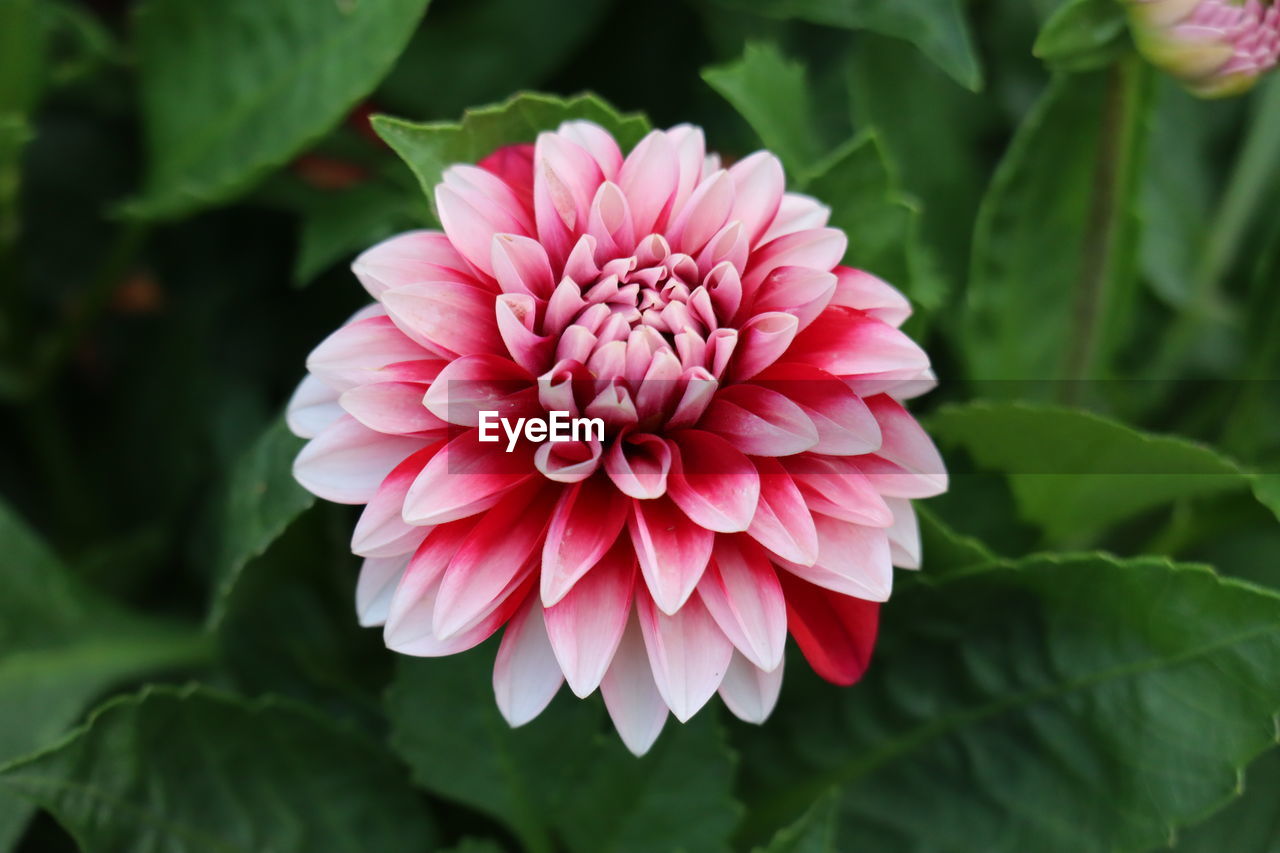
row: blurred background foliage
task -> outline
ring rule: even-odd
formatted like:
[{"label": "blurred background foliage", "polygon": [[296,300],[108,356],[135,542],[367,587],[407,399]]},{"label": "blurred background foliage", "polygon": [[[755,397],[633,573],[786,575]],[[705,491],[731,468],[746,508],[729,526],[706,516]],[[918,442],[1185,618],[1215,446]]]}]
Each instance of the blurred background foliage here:
[{"label": "blurred background foliage", "polygon": [[[661,851],[1183,851],[1280,852],[1280,754],[1275,750],[1280,670],[1280,78],[1235,101],[1199,102],[1137,60],[1114,0],[430,0],[0,0],[0,671],[0,851]],[[573,114],[640,129],[693,121],[728,159],[767,145],[784,160],[792,186],[821,197],[850,238],[849,262],[896,282],[917,304],[911,329],[933,355],[942,386],[917,405],[954,471],[953,490],[924,510],[925,566],[886,606],[877,660],[863,685],[839,691],[793,665],[775,718],[758,730],[704,712],[686,727],[672,723],[651,755],[634,761],[607,731],[599,702],[560,698],[540,720],[513,733],[497,716],[488,687],[493,645],[444,661],[396,660],[354,622],[348,509],[313,504],[288,475],[298,445],[277,420],[309,349],[364,300],[345,264],[377,239],[433,220],[415,173],[459,151],[523,140]],[[369,122],[374,113],[439,123],[527,90],[600,98],[515,100],[459,127]]]}]

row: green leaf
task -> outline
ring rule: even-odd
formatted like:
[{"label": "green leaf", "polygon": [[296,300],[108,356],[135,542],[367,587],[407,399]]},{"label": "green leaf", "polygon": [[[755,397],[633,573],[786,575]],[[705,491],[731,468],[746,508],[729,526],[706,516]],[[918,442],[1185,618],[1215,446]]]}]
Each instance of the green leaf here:
[{"label": "green leaf", "polygon": [[1253,480],[1253,492],[1258,501],[1269,508],[1280,519],[1280,473],[1256,474]]},{"label": "green leaf", "polygon": [[[0,260],[7,254],[19,236],[19,195],[21,176],[21,158],[27,144],[35,136],[29,118],[44,88],[46,74],[44,53],[46,30],[42,17],[42,5],[36,0],[0,0]],[[0,335],[7,336],[8,332],[0,326]]]},{"label": "green leaf", "polygon": [[374,88],[407,43],[427,5],[427,0],[344,0],[319,4],[308,0],[224,0],[215,4],[194,0],[148,0],[137,12],[135,27],[141,75],[143,117],[150,157],[144,197],[130,205],[131,214],[153,218],[179,216],[229,199],[242,192],[338,124],[354,104]]},{"label": "green leaf", "polygon": [[[956,224],[974,222],[989,169],[989,147],[992,134],[1004,131],[990,99],[964,90],[930,63],[923,63],[891,38],[866,33],[850,48],[846,72],[855,127],[876,129],[894,172],[900,176],[903,189],[921,202],[921,234],[938,259],[947,292],[958,292],[968,272],[972,230]],[[947,145],[938,143],[938,127],[947,127]]]},{"label": "green leaf", "polygon": [[428,198],[434,206],[434,190],[446,168],[454,163],[474,163],[505,145],[534,142],[539,132],[556,129],[564,120],[585,119],[598,123],[612,134],[624,150],[635,145],[650,129],[649,121],[640,114],[621,114],[597,95],[583,94],[567,99],[535,93],[522,93],[500,104],[466,111],[461,122],[415,123],[385,116],[374,116],[373,125],[379,136],[391,146],[411,168]]},{"label": "green leaf", "polygon": [[[0,765],[49,745],[79,718],[89,703],[112,686],[155,671],[203,663],[211,657],[208,643],[196,632],[130,613],[81,585],[6,505],[0,503],[0,586],[5,590],[0,599]],[[0,789],[0,850],[7,850],[30,818],[31,806]]]},{"label": "green leaf", "polygon": [[542,85],[592,33],[613,5],[613,0],[541,0],[536,4],[523,0],[469,0],[465,3],[445,4],[433,10],[430,25],[417,31],[389,76],[380,85],[375,100],[394,112],[422,117],[455,117],[472,105],[490,103],[523,88]]},{"label": "green leaf", "polygon": [[1280,749],[1273,748],[1248,768],[1242,794],[1238,799],[1206,821],[1181,834],[1173,848],[1179,853],[1280,853],[1280,811],[1276,807],[1277,793],[1280,789]]},{"label": "green leaf", "polygon": [[647,756],[638,760],[627,752],[611,729],[606,730],[599,703],[562,695],[536,720],[514,731],[499,715],[492,694],[490,671],[494,655],[476,651],[437,660],[403,659],[386,703],[393,727],[392,746],[413,767],[415,781],[435,794],[470,806],[505,823],[533,853],[553,849],[557,835],[574,853],[646,853],[658,850],[714,851],[723,849],[741,811],[730,795],[734,763],[710,714],[704,713],[684,727],[674,722]]},{"label": "green leaf", "polygon": [[221,614],[214,630],[222,658],[238,689],[247,695],[270,693],[298,699],[357,720],[382,725],[380,695],[390,677],[392,660],[383,643],[381,632],[360,627],[355,616],[354,593],[359,561],[349,553],[352,518],[346,508],[322,503],[305,512],[276,539],[263,555],[250,561],[238,574],[233,585],[220,600]]},{"label": "green leaf", "polygon": [[898,189],[878,136],[869,131],[850,141],[831,155],[803,189],[832,206],[831,225],[844,231],[850,241],[845,260],[852,266],[869,271],[899,286],[916,302],[930,310],[940,306],[945,296],[942,283],[936,276],[931,258],[919,238],[919,207]]},{"label": "green leaf", "polygon": [[240,573],[249,561],[263,553],[284,531],[293,520],[314,503],[314,497],[297,483],[292,474],[293,460],[305,442],[292,434],[283,419],[278,419],[267,428],[237,463],[230,476],[222,507],[220,547],[215,565],[216,589],[210,620],[214,626],[221,620],[226,599],[238,581]]},{"label": "green leaf", "polygon": [[976,538],[958,533],[941,520],[927,504],[916,503],[915,508],[919,521],[922,544],[922,552],[925,556],[924,568],[930,575],[994,563],[996,556],[986,545]]},{"label": "green leaf", "polygon": [[770,17],[802,20],[833,27],[871,30],[908,41],[965,87],[976,91],[982,87],[982,73],[961,0],[716,0],[720,5]]},{"label": "green leaf", "polygon": [[1122,5],[1112,0],[1070,0],[1059,7],[1042,28],[1033,48],[1034,55],[1059,70],[1077,72],[1101,68],[1113,62],[1120,54],[1128,49],[1127,20]]},{"label": "green leaf", "polygon": [[1144,276],[1156,295],[1169,306],[1184,307],[1191,301],[1195,289],[1194,281],[1210,219],[1210,210],[1215,190],[1213,122],[1205,121],[1206,103],[1188,93],[1172,79],[1162,75],[1157,85],[1152,120],[1151,149],[1159,154],[1148,158],[1141,191],[1141,201],[1145,219],[1140,250]]},{"label": "green leaf", "polygon": [[1143,511],[1182,499],[1248,488],[1250,477],[1235,464],[1207,447],[1181,438],[1149,435],[1088,412],[1060,407],[1015,403],[980,403],[944,408],[930,418],[930,433],[942,444],[963,447],[981,467],[1007,472],[1022,518],[1040,526],[1053,544],[1085,544],[1107,527]]},{"label": "green leaf", "polygon": [[1254,108],[1242,142],[1233,160],[1230,179],[1211,220],[1211,227],[1197,268],[1193,302],[1187,308],[1193,320],[1222,320],[1221,312],[1216,310],[1223,299],[1221,291],[1225,279],[1247,244],[1247,238],[1258,218],[1267,216],[1280,174],[1280,159],[1274,155],[1280,143],[1280,83],[1273,77],[1262,83],[1253,104]]},{"label": "green leaf", "polygon": [[402,769],[378,743],[304,708],[276,701],[250,702],[201,688],[174,689],[158,688],[110,702],[95,713],[87,725],[57,747],[0,771],[0,783],[47,808],[86,853],[123,853],[162,850],[172,853],[315,853],[367,853],[371,851],[416,851],[430,849],[433,834],[424,803],[409,784]]},{"label": "green leaf", "polygon": [[760,832],[806,807],[833,786],[840,787],[839,843],[847,850],[1076,853],[1104,848],[1115,853],[1140,853],[1167,844],[1179,827],[1194,822],[1236,794],[1243,766],[1275,742],[1276,711],[1280,708],[1280,595],[1218,576],[1204,568],[1148,559],[1121,561],[1101,555],[1035,557],[1002,567],[952,574],[902,590],[881,613],[882,638],[867,678],[847,691],[789,672],[779,709],[759,738],[743,744],[750,829]]},{"label": "green leaf", "polygon": [[976,228],[964,331],[964,351],[973,377],[980,380],[1026,380],[1037,384],[1031,387],[1009,384],[1008,390],[1047,396],[1053,391],[1070,392],[1070,387],[1055,387],[1051,380],[1092,378],[1104,371],[1129,325],[1136,269],[1137,191],[1145,134],[1140,132],[1147,109],[1147,69],[1128,63],[1108,73],[1057,77],[1019,129],[982,204]]},{"label": "green leaf", "polygon": [[729,102],[751,126],[765,146],[779,157],[794,179],[804,179],[826,149],[820,141],[813,119],[814,111],[804,66],[783,56],[775,45],[749,41],[741,58],[725,65],[706,68],[702,72],[703,80]]},{"label": "green leaf", "polygon": [[399,231],[407,230],[417,222],[418,199],[409,197],[400,188],[381,183],[367,183],[343,191],[321,193],[302,211],[298,253],[294,265],[294,283],[300,286],[308,284],[335,263],[350,257]]},{"label": "green leaf", "polygon": [[41,5],[42,19],[50,45],[48,53],[48,79],[50,86],[67,85],[86,78],[104,66],[124,64],[125,57],[115,35],[96,12],[70,0],[49,0]]},{"label": "green leaf", "polygon": [[836,842],[836,824],[839,800],[838,791],[834,790],[819,799],[794,823],[778,831],[766,848],[757,848],[756,853],[838,853]]},{"label": "green leaf", "polygon": [[[563,838],[574,853],[648,853],[660,850],[678,850],[696,853],[724,850],[743,813],[733,794],[737,759],[729,749],[713,709],[706,709],[685,725],[669,719],[668,728],[649,754],[638,760],[624,748],[610,725],[590,744],[593,748],[585,754],[586,768],[552,807]],[[575,730],[573,737],[590,738],[592,731]],[[565,701],[583,701],[567,695]]]},{"label": "green leaf", "polygon": [[28,114],[34,107],[41,93],[45,79],[44,42],[45,31],[41,3],[36,0],[0,0],[0,116]]}]

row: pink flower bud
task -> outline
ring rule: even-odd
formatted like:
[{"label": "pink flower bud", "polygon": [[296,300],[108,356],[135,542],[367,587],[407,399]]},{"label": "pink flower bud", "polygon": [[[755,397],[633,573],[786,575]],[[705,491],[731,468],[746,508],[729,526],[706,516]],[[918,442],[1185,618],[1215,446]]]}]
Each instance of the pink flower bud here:
[{"label": "pink flower bud", "polygon": [[1280,62],[1280,5],[1268,0],[1127,0],[1131,25],[1138,48],[1154,64],[1180,79],[1194,93],[1202,97],[1225,97],[1240,94],[1251,88],[1261,76]]}]

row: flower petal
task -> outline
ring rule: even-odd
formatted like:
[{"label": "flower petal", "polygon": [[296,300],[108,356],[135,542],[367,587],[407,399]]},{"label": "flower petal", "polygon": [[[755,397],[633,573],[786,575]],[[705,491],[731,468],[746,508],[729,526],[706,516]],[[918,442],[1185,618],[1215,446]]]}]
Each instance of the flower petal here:
[{"label": "flower petal", "polygon": [[544,132],[537,137],[534,161],[534,200],[538,240],[546,250],[554,269],[564,263],[578,234],[584,232],[591,200],[603,178],[599,165],[593,157],[579,145],[557,134]]},{"label": "flower petal", "polygon": [[657,607],[649,596],[637,595],[637,606],[640,625],[653,674],[659,693],[677,719],[685,723],[714,695],[725,675],[733,653],[733,646],[698,598],[692,598],[674,614],[667,615]]},{"label": "flower petal", "polygon": [[363,627],[374,627],[383,625],[388,617],[394,592],[411,558],[411,553],[405,553],[397,556],[368,558],[363,561],[358,578],[356,592],[356,608],[359,624]]},{"label": "flower petal", "polygon": [[669,210],[677,212],[681,210],[690,196],[703,179],[704,175],[717,170],[718,165],[708,166],[708,159],[706,155],[704,134],[700,128],[689,124],[680,124],[666,131],[666,136],[675,149],[678,166],[678,177]]},{"label": "flower petal", "polygon": [[886,498],[886,502],[894,514],[894,523],[887,531],[890,544],[892,562],[895,567],[907,569],[920,569],[922,550],[918,517],[910,500],[899,498]]},{"label": "flower petal", "polygon": [[485,353],[504,355],[507,350],[498,329],[496,313],[496,295],[480,288],[460,283],[434,281],[408,285],[384,292],[382,301],[389,315],[399,329],[415,341],[447,357]]},{"label": "flower petal", "polygon": [[358,504],[370,502],[385,477],[407,457],[426,445],[427,441],[418,437],[386,435],[369,429],[347,414],[309,441],[293,464],[293,475],[307,490],[320,497],[337,503]]},{"label": "flower petal", "polygon": [[603,444],[594,438],[588,441],[546,442],[537,448],[534,458],[535,468],[548,479],[557,482],[569,484],[578,483],[588,478],[598,470],[603,452]]},{"label": "flower petal", "polygon": [[542,552],[541,593],[543,604],[549,607],[560,601],[583,575],[590,571],[611,548],[625,524],[630,508],[630,499],[618,492],[605,477],[595,476],[564,489],[551,514],[550,524]]},{"label": "flower petal", "polygon": [[803,409],[818,432],[818,441],[811,449],[814,453],[828,455],[859,455],[874,452],[879,449],[882,439],[878,423],[867,405],[844,381],[812,365],[787,362],[773,365],[755,377],[753,383],[783,393]]},{"label": "flower petal", "polygon": [[944,463],[935,445],[916,420],[896,401],[886,395],[877,395],[866,400],[880,427],[884,437],[881,448],[875,455],[856,457],[854,461],[858,468],[865,473],[879,492],[886,496],[910,498],[932,497],[947,491],[948,478]]},{"label": "flower petal", "polygon": [[543,541],[550,519],[546,498],[547,485],[535,480],[509,492],[485,513],[469,536],[461,545],[446,569],[436,602],[433,623],[436,636],[444,640],[473,625],[499,601],[502,593],[532,560],[537,561],[536,552]]},{"label": "flower petal", "polygon": [[676,383],[678,400],[666,425],[668,431],[697,425],[714,399],[720,384],[711,373],[701,366],[694,366],[684,370]]},{"label": "flower petal", "polygon": [[765,671],[756,666],[740,653],[735,652],[719,691],[721,698],[732,713],[743,721],[754,724],[762,724],[768,717],[776,705],[780,692],[784,667],[781,663],[771,671]]},{"label": "flower petal", "polygon": [[596,239],[598,257],[605,258],[629,255],[635,248],[637,238],[632,216],[626,196],[616,184],[606,181],[600,185],[593,200],[588,216],[587,227],[588,233]]},{"label": "flower petal", "polygon": [[477,163],[478,166],[502,179],[516,195],[527,215],[532,219],[533,213],[533,168],[534,144],[518,143],[500,147]]},{"label": "flower petal", "polygon": [[648,752],[661,732],[668,716],[668,708],[657,688],[636,613],[633,608],[620,642],[601,685],[601,691],[607,710],[622,741],[633,754],[641,756]]},{"label": "flower petal", "polygon": [[436,442],[409,456],[387,475],[365,508],[354,529],[351,545],[352,553],[367,557],[389,557],[414,552],[431,527],[407,525],[401,516],[404,500],[412,483],[425,465],[443,446],[443,442]]},{"label": "flower petal", "polygon": [[822,228],[827,225],[830,218],[831,209],[811,197],[797,193],[785,193],[782,199],[776,216],[766,231],[756,242],[757,247],[766,245],[780,237],[799,232]]},{"label": "flower petal", "polygon": [[759,475],[751,461],[729,442],[711,433],[700,430],[682,430],[672,434],[673,460],[667,488],[670,497],[693,522],[710,530],[727,533],[746,531],[755,513],[760,493]]},{"label": "flower petal", "polygon": [[553,699],[564,679],[548,638],[541,607],[536,596],[530,595],[524,605],[506,625],[496,658],[493,673],[493,686],[497,705],[504,718],[513,728],[521,726],[537,717]]},{"label": "flower petal", "polygon": [[783,573],[780,577],[787,599],[789,629],[807,660],[819,676],[838,685],[847,686],[859,680],[869,664],[877,633],[879,604],[825,590]]},{"label": "flower petal", "polygon": [[478,431],[469,430],[453,440],[429,461],[410,488],[405,500],[403,511],[404,520],[410,524],[437,524],[467,517],[491,507],[506,492],[517,487],[533,476],[531,453],[523,441],[510,453],[503,452],[496,445],[478,442]]},{"label": "flower petal", "polygon": [[740,339],[734,351],[732,364],[730,372],[735,381],[742,382],[747,381],[774,363],[785,353],[792,347],[799,330],[799,321],[794,315],[783,312],[766,312],[753,317],[739,329]]},{"label": "flower petal", "polygon": [[668,497],[653,500],[634,501],[632,514],[628,521],[632,543],[650,594],[664,612],[673,613],[683,606],[697,585],[709,561],[714,543],[714,533],[688,519]]},{"label": "flower petal", "polygon": [[819,544],[816,527],[811,513],[799,489],[782,465],[772,458],[758,458],[753,460],[760,476],[761,488],[760,501],[747,534],[775,555],[799,564],[810,565],[817,559]]},{"label": "flower petal", "polygon": [[503,602],[475,627],[444,641],[436,636],[433,625],[435,604],[444,573],[451,559],[476,526],[473,520],[469,519],[440,525],[432,530],[410,560],[393,595],[384,630],[384,641],[390,650],[417,656],[444,656],[473,647],[493,633],[524,600],[524,596],[531,585],[531,573],[522,579],[523,588],[517,585],[505,592]]},{"label": "flower petal", "polygon": [[795,575],[813,584],[842,594],[856,596],[865,600],[881,602],[888,599],[892,590],[893,572],[887,533],[884,529],[867,527],[838,520],[815,512],[813,515],[819,538],[819,555],[812,566],[805,566],[778,559],[778,564]]},{"label": "flower petal", "polygon": [[613,136],[601,127],[593,122],[585,120],[573,120],[562,123],[556,131],[560,136],[573,142],[589,153],[599,167],[602,174],[606,180],[614,180],[623,164],[623,156]]},{"label": "flower petal", "polygon": [[500,288],[504,293],[525,294],[544,300],[550,297],[555,284],[551,267],[545,250],[536,240],[522,235],[499,233],[493,236],[491,246],[491,265]]},{"label": "flower petal", "polygon": [[586,697],[599,686],[608,669],[623,635],[631,608],[636,576],[636,558],[629,542],[621,540],[554,605],[546,610],[545,617],[551,644],[572,691],[579,697]]},{"label": "flower petal", "polygon": [[507,590],[491,612],[473,626],[446,639],[442,639],[435,634],[432,617],[441,579],[437,578],[419,593],[408,608],[398,614],[395,601],[401,597],[399,587],[393,601],[392,610],[384,629],[384,641],[388,649],[403,654],[421,657],[440,657],[452,655],[473,648],[486,640],[513,615],[529,596],[534,582],[531,572],[519,576]]},{"label": "flower petal", "polygon": [[697,254],[726,223],[734,204],[734,180],[723,170],[706,177],[677,214],[666,235],[674,250],[693,256]]},{"label": "flower petal", "polygon": [[896,328],[901,326],[912,313],[911,303],[900,291],[869,273],[840,265],[834,271],[837,278],[837,286],[831,301],[832,305],[844,306],[865,312],[870,316]]},{"label": "flower petal", "polygon": [[837,277],[831,273],[806,267],[788,267],[778,268],[765,279],[756,293],[752,311],[756,313],[782,311],[796,315],[800,331],[809,326],[830,305],[837,286]]},{"label": "flower petal", "polygon": [[470,267],[445,234],[437,231],[418,230],[400,234],[383,241],[360,254],[352,264],[352,270],[366,290],[376,299],[386,290],[426,280],[447,280],[471,282],[475,279]]},{"label": "flower petal", "polygon": [[402,378],[394,366],[419,362],[434,366],[434,372],[427,370],[428,381],[445,363],[441,356],[428,350],[405,335],[387,315],[377,315],[352,322],[337,330],[317,346],[307,358],[307,368],[315,376],[339,392],[359,385]]},{"label": "flower petal", "polygon": [[782,661],[786,636],[786,611],[783,592],[773,568],[764,552],[753,541],[739,537],[720,537],[716,544],[711,564],[698,585],[699,597],[723,633],[751,663],[765,670],[775,670]]},{"label": "flower petal", "polygon": [[616,487],[624,494],[640,500],[657,498],[665,494],[672,460],[671,449],[665,440],[655,435],[642,433],[632,433],[616,438],[605,457],[604,466],[606,472]]},{"label": "flower petal", "polygon": [[749,252],[749,244],[743,224],[735,220],[731,220],[710,238],[697,256],[697,267],[709,276],[712,270],[721,264],[728,264],[733,270],[745,267]]},{"label": "flower petal", "polygon": [[871,527],[886,528],[892,524],[893,514],[878,490],[867,476],[857,467],[862,458],[821,456],[811,453],[784,460],[783,464],[799,487],[810,509],[841,520]]},{"label": "flower petal", "polygon": [[675,149],[666,133],[656,130],[651,132],[635,146],[624,162],[617,181],[628,200],[636,233],[642,235],[651,233],[659,219],[667,211],[679,179],[679,166]]},{"label": "flower petal", "polygon": [[367,427],[382,433],[400,435],[447,430],[449,424],[437,417],[423,405],[423,398],[429,386],[421,383],[399,382],[382,382],[363,385],[345,391],[340,398],[341,407]]},{"label": "flower petal", "polygon": [[550,365],[556,342],[551,336],[539,334],[533,330],[537,316],[537,304],[534,297],[522,294],[504,294],[495,301],[495,313],[497,328],[508,353],[515,362],[526,370],[536,375],[542,372]]},{"label": "flower petal", "polygon": [[776,217],[783,198],[785,186],[785,177],[782,165],[776,156],[766,151],[759,151],[740,160],[729,169],[729,175],[735,185],[734,204],[728,219],[741,222],[749,244],[754,245]]},{"label": "flower petal", "polygon": [[480,412],[496,412],[500,418],[517,418],[541,415],[534,375],[505,357],[489,354],[459,357],[446,366],[426,392],[422,402],[434,416],[444,422],[471,427],[479,426]]},{"label": "flower petal", "polygon": [[533,225],[516,193],[502,180],[488,171],[473,166],[457,165],[445,170],[442,183],[435,187],[436,206],[442,226],[456,249],[472,264],[487,275],[495,275],[490,256],[494,234],[513,234],[527,236],[533,233]]},{"label": "flower petal", "polygon": [[813,447],[818,441],[818,433],[813,423],[802,409],[781,393],[751,384],[741,384],[725,387],[715,396],[700,422],[700,427],[727,440],[744,453],[751,455],[776,457],[801,453]]},{"label": "flower petal", "polygon": [[929,358],[918,345],[898,329],[860,312],[841,306],[829,307],[807,328],[797,336],[788,353],[788,359],[812,365],[838,377],[846,377],[897,371],[921,371],[929,367]]},{"label": "flower petal", "polygon": [[761,246],[753,253],[750,266],[743,280],[745,292],[753,297],[766,278],[781,267],[807,267],[822,271],[832,270],[840,261],[847,247],[847,238],[842,231],[832,228],[814,228],[790,233],[780,236]]},{"label": "flower petal", "polygon": [[303,438],[313,438],[330,425],[343,416],[344,411],[338,403],[339,392],[313,374],[308,374],[299,384],[288,402],[286,409],[286,422],[290,430],[297,436]]}]

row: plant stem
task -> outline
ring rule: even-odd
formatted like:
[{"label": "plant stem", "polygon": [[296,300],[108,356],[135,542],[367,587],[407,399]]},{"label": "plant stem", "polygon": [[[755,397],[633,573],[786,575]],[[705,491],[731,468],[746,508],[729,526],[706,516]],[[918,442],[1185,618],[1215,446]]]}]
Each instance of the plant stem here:
[{"label": "plant stem", "polygon": [[1264,201],[1270,198],[1280,167],[1280,79],[1273,79],[1264,85],[1259,102],[1225,192],[1215,214],[1192,285],[1191,297],[1176,322],[1158,364],[1162,374],[1170,374],[1179,369],[1205,327],[1213,321],[1227,318],[1226,303],[1221,291],[1223,283],[1235,262],[1250,226]]},{"label": "plant stem", "polygon": [[1067,356],[1065,375],[1068,380],[1059,395],[1064,403],[1076,402],[1082,381],[1089,378],[1097,360],[1103,337],[1107,305],[1113,302],[1129,259],[1123,258],[1121,237],[1132,214],[1126,202],[1137,176],[1137,162],[1146,141],[1145,114],[1146,93],[1149,77],[1145,67],[1133,57],[1123,57],[1110,68],[1101,126],[1099,133],[1090,210],[1082,245],[1080,271],[1076,286],[1070,349]]}]

